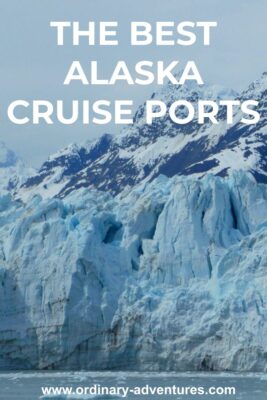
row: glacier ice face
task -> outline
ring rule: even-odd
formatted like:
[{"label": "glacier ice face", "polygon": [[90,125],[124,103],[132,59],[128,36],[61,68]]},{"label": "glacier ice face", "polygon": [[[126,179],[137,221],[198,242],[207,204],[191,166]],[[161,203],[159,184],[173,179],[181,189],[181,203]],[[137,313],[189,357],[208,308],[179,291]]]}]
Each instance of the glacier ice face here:
[{"label": "glacier ice face", "polygon": [[257,183],[253,177],[243,172],[236,172],[224,179],[209,175],[201,180],[191,177],[175,177],[171,179],[161,176],[151,183],[144,183],[114,198],[106,193],[81,189],[68,195],[64,200],[56,199],[43,200],[36,195],[27,205],[4,194],[0,200],[0,368],[64,368],[166,370],[242,370],[267,371],[267,252],[267,192],[265,186]]},{"label": "glacier ice face", "polygon": [[[112,248],[104,243],[109,240],[109,233],[115,223],[114,216],[111,209],[109,196],[93,193],[82,194],[82,200],[77,199],[74,204],[53,199],[43,202],[36,196],[27,207],[10,204],[11,210],[6,211],[4,219],[9,220],[9,214],[17,214],[17,218],[13,223],[3,226],[1,273],[2,281],[0,314],[1,312],[1,340],[7,340],[11,331],[18,336],[13,343],[14,353],[10,358],[10,365],[13,366],[13,358],[21,360],[22,367],[45,366],[50,365],[71,353],[90,337],[98,336],[99,332],[107,330],[110,324],[124,280],[128,274],[125,250],[119,246]],[[10,351],[10,346],[6,350],[4,345],[3,351]],[[9,240],[4,240],[7,235]]]}]

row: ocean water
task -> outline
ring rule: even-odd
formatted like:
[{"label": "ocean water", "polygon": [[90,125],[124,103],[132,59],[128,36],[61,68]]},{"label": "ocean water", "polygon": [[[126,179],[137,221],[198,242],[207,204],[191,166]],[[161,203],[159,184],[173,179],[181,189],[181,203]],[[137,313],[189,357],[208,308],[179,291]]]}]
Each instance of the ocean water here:
[{"label": "ocean water", "polygon": [[[183,399],[191,400],[202,399],[265,400],[267,399],[267,374],[245,374],[211,373],[140,373],[118,372],[9,372],[5,373],[0,372],[0,399],[5,400],[28,400],[51,399],[58,400],[71,399],[96,399],[100,400],[109,399],[123,399],[121,398],[151,400],[174,399],[178,400]],[[181,388],[197,388],[204,387],[206,392],[211,387],[219,388],[234,387],[236,391],[236,395],[184,394],[165,395],[148,393],[146,394],[136,394],[130,391],[135,388],[144,388],[145,392],[149,388],[168,387],[174,386]],[[78,388],[93,387],[95,391],[104,388],[116,388],[121,387],[128,388],[128,393],[125,398],[121,394],[106,394],[94,393],[83,395],[61,395],[43,396],[42,391],[42,387],[71,387],[74,391]]]}]

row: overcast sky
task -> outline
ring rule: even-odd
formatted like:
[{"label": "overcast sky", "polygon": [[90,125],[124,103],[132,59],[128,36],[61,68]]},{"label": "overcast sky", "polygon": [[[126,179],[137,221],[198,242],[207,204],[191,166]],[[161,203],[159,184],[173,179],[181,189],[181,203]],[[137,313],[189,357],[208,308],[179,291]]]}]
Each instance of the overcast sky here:
[{"label": "overcast sky", "polygon": [[[118,85],[107,87],[92,87],[79,85],[63,86],[63,82],[68,69],[73,60],[80,60],[84,68],[92,60],[98,60],[101,65],[101,73],[110,75],[115,62],[124,58],[130,66],[141,60],[180,60],[183,64],[187,60],[195,60],[205,81],[211,83],[216,83],[239,90],[258,77],[267,69],[266,43],[267,39],[267,0],[259,0],[127,0],[2,0],[0,4],[0,110],[1,114],[0,127],[1,139],[29,164],[37,166],[50,154],[72,142],[80,142],[91,139],[104,132],[119,133],[119,129],[111,125],[102,127],[77,125],[72,126],[54,125],[31,125],[18,126],[10,123],[4,113],[7,104],[16,99],[45,99],[53,101],[57,99],[87,99],[92,100],[106,98],[111,100],[124,98],[133,99],[136,106],[145,100],[153,91],[153,87]],[[218,28],[212,33],[212,46],[168,47],[129,47],[129,24],[133,20],[153,22],[157,21],[210,20],[218,21]],[[78,20],[85,25],[89,21],[118,20],[120,47],[89,47],[84,44],[78,47],[73,47],[69,44],[63,47],[57,47],[55,32],[49,26],[51,20]]]}]

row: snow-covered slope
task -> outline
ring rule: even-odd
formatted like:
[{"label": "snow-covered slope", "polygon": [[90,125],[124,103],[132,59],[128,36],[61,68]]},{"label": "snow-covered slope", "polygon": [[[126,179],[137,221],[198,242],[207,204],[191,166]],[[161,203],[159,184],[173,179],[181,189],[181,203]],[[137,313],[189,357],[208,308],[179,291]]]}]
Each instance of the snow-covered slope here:
[{"label": "snow-covered slope", "polygon": [[251,176],[239,171],[227,179],[209,175],[200,180],[193,177],[159,177],[151,183],[144,183],[114,198],[110,194],[82,189],[71,193],[63,199],[42,200],[36,195],[27,205],[6,195],[0,198],[0,368],[67,368],[163,370],[204,370],[267,371],[267,251],[267,190],[265,185],[259,184]]},{"label": "snow-covered slope", "polygon": [[17,195],[25,199],[34,193],[39,193],[44,197],[56,196],[63,197],[79,187],[95,188],[117,194],[127,187],[131,187],[142,181],[151,181],[160,174],[171,177],[175,175],[192,175],[201,176],[209,172],[223,176],[233,169],[242,169],[251,171],[259,182],[266,182],[267,172],[266,155],[267,111],[267,72],[247,89],[239,95],[231,91],[225,90],[218,86],[199,86],[191,82],[179,87],[167,85],[160,92],[152,94],[152,98],[164,100],[167,105],[178,99],[186,99],[196,104],[199,99],[229,99],[237,97],[242,101],[249,99],[259,100],[259,110],[261,114],[261,121],[256,125],[244,125],[240,123],[241,115],[237,110],[234,117],[234,123],[230,126],[226,124],[225,119],[226,115],[224,111],[219,112],[219,125],[213,125],[208,122],[200,126],[195,118],[189,125],[178,125],[173,123],[168,116],[157,121],[152,125],[146,125],[144,118],[144,106],[140,106],[135,116],[133,125],[124,129],[120,135],[116,136],[105,134],[98,140],[90,142],[83,146],[72,145],[50,157],[43,165],[38,172],[27,180]]},{"label": "snow-covered slope", "polygon": [[13,151],[7,148],[4,143],[0,141],[0,191],[2,195],[4,191],[9,192],[13,192],[16,188],[21,186],[25,181],[30,174],[33,174],[33,170],[27,169],[22,162],[16,155]]}]

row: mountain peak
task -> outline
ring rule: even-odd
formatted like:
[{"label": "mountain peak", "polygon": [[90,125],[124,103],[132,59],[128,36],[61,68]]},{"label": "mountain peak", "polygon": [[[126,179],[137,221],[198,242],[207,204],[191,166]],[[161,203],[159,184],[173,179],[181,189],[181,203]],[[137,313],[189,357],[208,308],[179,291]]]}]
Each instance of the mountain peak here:
[{"label": "mountain peak", "polygon": [[17,155],[16,155],[14,151],[9,149],[4,142],[0,141],[0,192],[2,193],[6,191],[13,193],[17,188],[21,186],[28,177],[33,173],[33,169],[27,168]]},{"label": "mountain peak", "polygon": [[18,157],[17,156],[13,151],[7,148],[4,142],[0,141],[0,168],[8,168],[16,165],[18,161]]},{"label": "mountain peak", "polygon": [[246,90],[242,93],[242,97],[244,97],[248,99],[253,99],[257,100],[261,98],[262,96],[266,94],[267,90],[267,71],[266,71],[262,73],[262,75],[258,79],[252,82]]}]

